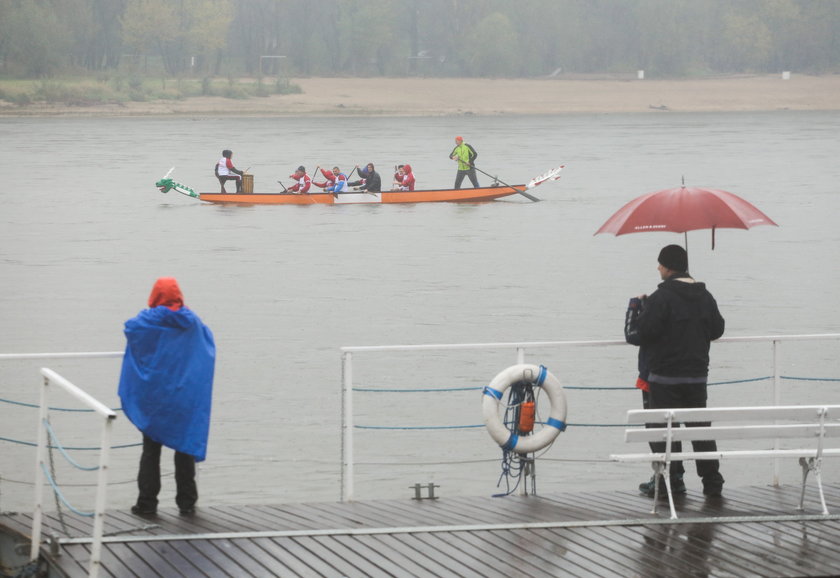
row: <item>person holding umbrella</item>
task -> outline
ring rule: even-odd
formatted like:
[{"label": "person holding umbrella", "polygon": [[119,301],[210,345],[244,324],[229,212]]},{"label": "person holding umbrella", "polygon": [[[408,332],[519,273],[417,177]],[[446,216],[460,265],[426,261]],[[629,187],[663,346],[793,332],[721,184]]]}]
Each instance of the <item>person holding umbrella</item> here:
[{"label": "person holding umbrella", "polygon": [[[710,342],[724,335],[725,322],[714,298],[704,284],[693,279],[688,272],[688,258],[685,249],[677,245],[668,245],[661,250],[658,257],[658,270],[662,281],[651,295],[642,295],[638,298],[644,305],[632,321],[631,331],[642,348],[648,371],[647,379],[649,386],[648,399],[650,409],[706,407]],[[696,469],[703,482],[703,493],[710,497],[720,497],[724,480],[720,473],[718,460],[697,460]],[[683,480],[684,467],[681,461],[671,461],[670,472],[673,493],[685,493],[685,486]],[[692,441],[694,452],[716,452],[716,441]],[[650,497],[654,497],[656,477],[639,485],[640,492]],[[665,443],[650,444],[654,452],[665,452]],[[709,423],[686,423],[686,427],[704,427]]]}]

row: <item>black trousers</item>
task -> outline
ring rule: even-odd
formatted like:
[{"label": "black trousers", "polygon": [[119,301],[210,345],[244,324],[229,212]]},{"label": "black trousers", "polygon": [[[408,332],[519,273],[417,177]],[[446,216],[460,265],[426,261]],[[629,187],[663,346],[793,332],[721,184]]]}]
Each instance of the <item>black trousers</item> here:
[{"label": "black trousers", "polygon": [[224,188],[225,182],[231,180],[236,180],[236,192],[241,194],[242,190],[242,177],[239,175],[228,175],[226,176],[219,176],[218,179],[221,185],[222,192],[226,192]]},{"label": "black trousers", "polygon": [[465,176],[468,176],[474,188],[478,188],[479,184],[477,178],[475,168],[471,168],[467,170],[458,170],[457,172],[454,189],[461,189],[461,184]]},{"label": "black trousers", "polygon": [[[138,488],[139,492],[137,506],[145,510],[156,510],[158,503],[158,495],[161,489],[160,460],[162,445],[143,435],[143,447],[138,476]],[[198,498],[197,486],[195,480],[195,460],[194,456],[175,451],[174,457],[176,489],[176,503],[180,510],[193,508]]]},{"label": "black trousers", "polygon": [[[707,399],[707,388],[705,383],[695,384],[670,384],[666,385],[650,382],[649,405],[651,409],[680,408],[705,408]],[[715,484],[722,483],[722,477],[719,472],[719,460],[695,460],[697,473],[706,483]],[[717,451],[716,443],[713,439],[708,441],[698,440],[692,442],[693,451],[698,452]],[[671,461],[671,477],[684,474],[684,467],[682,461]],[[649,444],[654,453],[664,452],[666,447],[665,442],[657,442]],[[683,424],[687,427],[704,427],[709,426],[711,422],[693,422]],[[682,451],[681,444],[675,441],[672,445],[672,452]],[[650,427],[664,427],[651,425]]]}]

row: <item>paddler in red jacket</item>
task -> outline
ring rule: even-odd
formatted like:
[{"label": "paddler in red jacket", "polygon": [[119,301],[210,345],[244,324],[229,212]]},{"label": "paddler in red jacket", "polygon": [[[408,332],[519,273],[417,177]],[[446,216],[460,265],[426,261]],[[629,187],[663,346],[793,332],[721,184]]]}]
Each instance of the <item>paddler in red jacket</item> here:
[{"label": "paddler in red jacket", "polygon": [[400,190],[405,191],[415,191],[415,176],[412,169],[411,165],[405,164],[402,168],[403,174],[402,179],[400,183]]},{"label": "paddler in red jacket", "polygon": [[288,191],[301,194],[308,193],[312,183],[311,178],[306,172],[305,166],[300,165],[294,174],[290,175],[290,178],[294,179],[298,182],[292,186],[288,188]]},{"label": "paddler in red jacket", "polygon": [[323,189],[327,192],[334,193],[345,192],[347,189],[347,176],[341,172],[338,166],[334,166],[331,172],[324,169],[320,169],[325,179],[324,183],[313,182],[314,185]]}]

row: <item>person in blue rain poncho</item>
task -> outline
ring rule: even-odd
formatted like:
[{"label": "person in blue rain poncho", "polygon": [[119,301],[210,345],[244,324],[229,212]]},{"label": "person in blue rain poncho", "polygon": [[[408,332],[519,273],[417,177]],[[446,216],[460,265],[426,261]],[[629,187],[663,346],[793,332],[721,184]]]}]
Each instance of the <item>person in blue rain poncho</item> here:
[{"label": "person in blue rain poncho", "polygon": [[184,305],[183,296],[176,279],[164,276],[156,281],[148,301],[149,307],[125,323],[124,331],[127,341],[118,391],[126,417],[143,433],[143,446],[138,475],[138,499],[131,512],[140,515],[156,515],[160,488],[160,458],[162,445],[175,450],[176,503],[181,514],[193,514],[198,497],[195,475],[195,463],[205,460],[209,430],[215,360],[215,345],[212,333],[196,314]]}]

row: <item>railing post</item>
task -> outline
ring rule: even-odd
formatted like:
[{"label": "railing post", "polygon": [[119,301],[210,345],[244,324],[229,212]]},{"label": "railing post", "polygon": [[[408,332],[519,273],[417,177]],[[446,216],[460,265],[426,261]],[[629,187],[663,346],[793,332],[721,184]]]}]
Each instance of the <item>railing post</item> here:
[{"label": "railing post", "polygon": [[353,497],[354,460],[353,453],[353,402],[352,353],[345,351],[342,355],[342,422],[342,437],[341,498],[342,502],[352,501]]},{"label": "railing post", "polygon": [[525,361],[525,348],[520,346],[516,348],[517,354],[517,364],[523,364]]},{"label": "railing post", "polygon": [[[780,341],[774,338],[772,342],[773,372],[773,404],[778,407],[781,402],[781,393],[780,360],[779,349]],[[772,485],[777,488],[780,484],[780,461],[778,457],[773,459],[773,478]],[[777,451],[780,447],[779,439],[774,439],[774,449]]]},{"label": "railing post", "polygon": [[44,475],[43,468],[45,463],[46,453],[47,434],[45,424],[48,413],[48,393],[49,379],[44,376],[40,396],[40,402],[38,428],[38,444],[36,454],[35,488],[33,522],[30,555],[30,561],[35,562],[39,556],[43,511],[43,495]]},{"label": "railing post", "polygon": [[104,518],[107,505],[106,495],[111,441],[111,434],[113,421],[116,415],[104,417],[101,438],[100,453],[94,519],[93,538],[91,551],[90,570],[89,578],[96,578],[100,567],[102,544],[102,538],[104,530]]},{"label": "railing post", "polygon": [[54,383],[104,419],[101,441],[97,489],[89,572],[90,578],[96,578],[100,567],[104,518],[107,502],[107,480],[112,421],[117,417],[115,412],[49,368],[42,368],[41,373],[44,379],[44,385],[41,391],[41,402],[39,414],[38,445],[36,464],[36,490],[31,549],[31,562],[37,561],[39,555],[43,509],[42,501],[45,461],[48,440],[46,424],[48,417],[48,386]]}]

